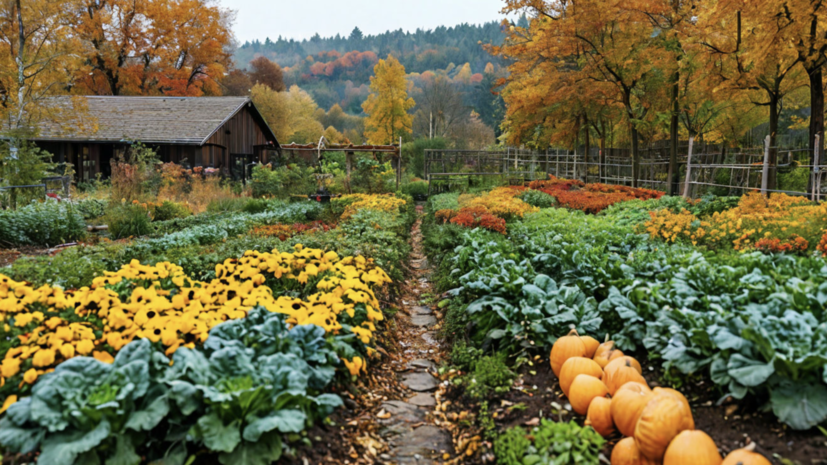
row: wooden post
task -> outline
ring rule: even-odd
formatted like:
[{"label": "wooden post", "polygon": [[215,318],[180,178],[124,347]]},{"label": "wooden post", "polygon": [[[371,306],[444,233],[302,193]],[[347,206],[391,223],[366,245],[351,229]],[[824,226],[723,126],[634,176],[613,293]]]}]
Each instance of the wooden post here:
[{"label": "wooden post", "polygon": [[820,201],[821,180],[820,163],[821,163],[820,142],[821,134],[815,134],[813,161],[813,167],[812,171],[813,175],[813,179],[812,183],[813,189],[811,200],[816,202]]},{"label": "wooden post", "polygon": [[399,141],[399,145],[397,155],[397,167],[396,186],[397,192],[400,188],[400,186],[402,175],[402,138],[400,135]]},{"label": "wooden post", "polygon": [[556,177],[560,177],[559,173],[560,167],[559,165],[560,163],[559,148],[557,148],[556,151],[556,166],[555,175]]},{"label": "wooden post", "polygon": [[354,152],[348,151],[346,154],[346,187],[349,194],[352,194],[351,183],[351,174],[353,166],[353,162]]},{"label": "wooden post", "polygon": [[764,146],[764,157],[762,173],[761,189],[761,193],[766,196],[768,193],[769,173],[770,165],[769,167],[770,155],[770,137],[769,135],[765,137]]},{"label": "wooden post", "polygon": [[691,176],[692,155],[694,140],[694,136],[689,136],[689,142],[688,153],[686,174],[684,190],[683,196],[688,199],[690,196]]}]

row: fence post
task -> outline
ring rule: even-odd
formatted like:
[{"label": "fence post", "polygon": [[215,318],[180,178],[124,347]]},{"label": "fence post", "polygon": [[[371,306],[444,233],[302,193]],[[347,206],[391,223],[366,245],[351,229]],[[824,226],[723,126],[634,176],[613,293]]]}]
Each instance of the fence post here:
[{"label": "fence post", "polygon": [[556,162],[555,175],[556,177],[560,177],[559,174],[559,161],[560,163],[559,154],[559,147],[555,149],[556,153]]},{"label": "fence post", "polygon": [[769,168],[770,146],[770,137],[769,135],[765,137],[764,146],[764,158],[762,172],[761,191],[762,195],[768,195]]},{"label": "fence post", "polygon": [[812,181],[812,189],[811,200],[816,202],[820,200],[820,180],[821,176],[820,169],[820,139],[821,135],[816,133],[815,140],[813,158]]},{"label": "fence post", "polygon": [[683,196],[688,199],[690,196],[691,177],[692,157],[693,148],[694,140],[694,136],[689,136],[689,141],[686,175],[685,181],[684,192]]}]

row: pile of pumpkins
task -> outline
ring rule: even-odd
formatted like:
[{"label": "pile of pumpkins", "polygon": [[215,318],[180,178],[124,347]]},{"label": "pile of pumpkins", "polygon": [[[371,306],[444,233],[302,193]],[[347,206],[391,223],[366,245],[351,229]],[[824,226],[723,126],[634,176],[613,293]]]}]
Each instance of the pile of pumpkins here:
[{"label": "pile of pumpkins", "polygon": [[574,411],[586,417],[586,424],[606,438],[617,430],[625,437],[616,444],[611,455],[611,465],[772,465],[765,457],[753,451],[754,443],[747,448],[734,451],[723,460],[715,443],[705,432],[696,430],[690,406],[684,395],[673,389],[656,387],[651,390],[642,374],[642,367],[638,361],[615,348],[613,341],[600,342],[589,336],[581,336],[574,329],[566,336],[559,338],[552,348],[550,358],[551,367]]}]

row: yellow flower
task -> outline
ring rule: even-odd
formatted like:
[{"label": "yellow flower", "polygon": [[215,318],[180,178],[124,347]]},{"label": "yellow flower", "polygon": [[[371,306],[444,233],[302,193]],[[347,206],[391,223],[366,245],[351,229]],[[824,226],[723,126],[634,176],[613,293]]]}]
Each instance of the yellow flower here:
[{"label": "yellow flower", "polygon": [[77,352],[82,355],[87,355],[93,351],[95,346],[93,342],[89,340],[83,340],[79,341],[76,347]]},{"label": "yellow flower", "polygon": [[3,404],[0,408],[0,414],[4,413],[10,406],[17,402],[18,398],[17,395],[9,395],[5,400]]},{"label": "yellow flower", "polygon": [[74,357],[75,353],[75,349],[73,345],[71,344],[63,344],[60,348],[59,350],[64,359],[69,359]]},{"label": "yellow flower", "polygon": [[23,379],[25,383],[30,384],[34,384],[38,377],[37,371],[33,368],[30,368],[29,370],[25,372],[24,377]]},{"label": "yellow flower", "polygon": [[53,364],[55,359],[55,351],[48,349],[39,349],[35,354],[33,358],[32,362],[35,367],[44,367],[49,366]]},{"label": "yellow flower", "polygon": [[2,367],[0,367],[0,371],[4,378],[9,378],[15,375],[19,372],[20,368],[20,360],[16,358],[5,358],[2,363]]},{"label": "yellow flower", "polygon": [[110,364],[114,362],[114,357],[110,354],[108,352],[100,351],[94,351],[93,353],[93,357],[98,360],[102,362]]},{"label": "yellow flower", "polygon": [[343,359],[342,360],[345,365],[348,369],[352,376],[358,376],[360,372],[364,370],[365,364],[362,358],[357,356],[350,361]]}]

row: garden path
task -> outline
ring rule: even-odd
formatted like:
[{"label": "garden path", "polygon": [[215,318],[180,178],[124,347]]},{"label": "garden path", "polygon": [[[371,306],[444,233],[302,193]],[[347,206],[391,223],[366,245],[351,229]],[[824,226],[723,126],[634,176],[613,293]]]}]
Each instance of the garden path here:
[{"label": "garden path", "polygon": [[412,228],[411,243],[413,250],[409,258],[411,277],[402,299],[402,306],[395,319],[398,327],[399,360],[394,368],[401,383],[407,388],[409,396],[406,400],[389,400],[381,404],[382,413],[378,414],[379,434],[388,444],[388,450],[379,457],[382,463],[401,465],[420,465],[441,463],[452,456],[453,448],[450,433],[435,423],[432,414],[438,403],[434,393],[440,382],[435,373],[442,354],[442,349],[437,333],[441,323],[442,314],[428,305],[426,297],[431,294],[430,269],[428,261],[422,250],[421,217]]}]

